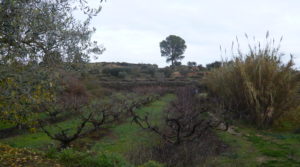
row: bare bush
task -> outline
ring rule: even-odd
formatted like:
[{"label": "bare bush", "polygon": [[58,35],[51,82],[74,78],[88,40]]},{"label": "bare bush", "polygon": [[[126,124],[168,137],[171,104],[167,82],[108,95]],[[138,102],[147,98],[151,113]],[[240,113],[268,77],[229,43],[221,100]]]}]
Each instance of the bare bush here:
[{"label": "bare bush", "polygon": [[99,104],[100,103],[96,102],[97,101],[93,102],[87,107],[87,111],[92,113],[91,117],[89,119],[89,115],[85,118],[89,120],[87,121],[92,124],[94,128],[93,127],[93,131],[96,131],[100,129],[102,125],[106,124],[109,116],[110,114],[110,110],[111,106],[108,104]]},{"label": "bare bush", "polygon": [[158,126],[155,126],[149,115],[141,116],[132,111],[133,121],[142,128],[150,131],[160,136],[163,142],[151,148],[143,147],[142,151],[137,149],[138,155],[132,152],[130,158],[136,163],[141,163],[150,159],[153,159],[166,164],[169,166],[192,166],[204,160],[208,156],[220,153],[226,146],[212,133],[211,128],[218,125],[209,116],[208,111],[213,113],[218,112],[219,107],[214,106],[209,99],[203,98],[198,98],[197,89],[191,87],[186,87],[182,88],[178,88],[176,92],[177,96],[177,100],[173,101],[164,113],[163,123]]},{"label": "bare bush", "polygon": [[142,117],[133,112],[132,113],[134,122],[144,129],[148,129],[154,132],[163,138],[166,142],[174,144],[180,144],[185,141],[192,141],[198,138],[204,134],[210,127],[210,121],[203,118],[201,115],[206,112],[205,108],[200,107],[198,99],[194,97],[196,92],[194,88],[182,88],[177,91],[178,98],[174,103],[173,101],[171,105],[166,112],[164,120],[166,126],[162,129],[152,125],[148,118],[148,116]]}]

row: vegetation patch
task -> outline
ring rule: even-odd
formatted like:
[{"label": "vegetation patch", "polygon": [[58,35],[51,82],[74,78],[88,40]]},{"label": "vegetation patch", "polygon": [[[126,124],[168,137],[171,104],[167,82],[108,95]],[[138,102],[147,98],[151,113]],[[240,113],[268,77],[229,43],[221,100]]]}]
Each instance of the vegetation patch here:
[{"label": "vegetation patch", "polygon": [[0,166],[20,167],[26,166],[37,167],[63,167],[63,165],[62,165],[56,161],[50,159],[45,157],[42,153],[38,153],[29,149],[21,148],[23,149],[18,148],[14,148],[6,145],[0,144]]},{"label": "vegetation patch", "polygon": [[212,71],[206,77],[205,82],[212,95],[218,97],[225,106],[227,110],[233,114],[234,119],[242,119],[256,125],[257,127],[262,128],[270,127],[276,121],[284,114],[299,105],[299,74],[294,67],[294,63],[292,57],[288,63],[285,63],[281,60],[282,54],[279,50],[279,46],[275,46],[274,39],[269,39],[269,33],[266,34],[266,45],[261,47],[260,42],[253,46],[249,44],[249,53],[243,53],[238,46],[237,51],[238,55],[233,55],[232,61],[227,62],[223,62],[222,67]]}]

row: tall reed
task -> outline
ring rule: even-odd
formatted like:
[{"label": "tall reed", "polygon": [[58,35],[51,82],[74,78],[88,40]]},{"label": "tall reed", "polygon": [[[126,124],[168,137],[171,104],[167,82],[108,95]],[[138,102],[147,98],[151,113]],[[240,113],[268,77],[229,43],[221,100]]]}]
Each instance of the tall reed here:
[{"label": "tall reed", "polygon": [[284,55],[279,52],[281,39],[277,46],[275,46],[275,40],[269,38],[269,34],[267,32],[266,39],[266,44],[263,46],[258,42],[253,45],[249,44],[249,52],[245,54],[241,50],[238,42],[237,54],[233,54],[232,62],[223,62],[222,67],[209,72],[204,81],[211,94],[219,98],[224,104],[229,112],[231,112],[237,118],[249,121],[260,127],[268,127],[285,112],[287,112],[292,108],[300,104],[299,99],[299,73],[294,69],[293,56],[287,63],[283,63],[281,57]]}]

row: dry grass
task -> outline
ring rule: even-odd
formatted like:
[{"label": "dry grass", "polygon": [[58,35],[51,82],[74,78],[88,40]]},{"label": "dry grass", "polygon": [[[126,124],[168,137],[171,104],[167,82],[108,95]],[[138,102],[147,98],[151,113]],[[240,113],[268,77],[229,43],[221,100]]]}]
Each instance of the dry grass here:
[{"label": "dry grass", "polygon": [[292,55],[289,62],[285,64],[281,59],[282,55],[279,51],[280,45],[276,46],[274,40],[270,40],[267,33],[266,41],[266,45],[262,47],[260,43],[254,44],[254,46],[249,45],[249,52],[246,54],[242,53],[238,46],[237,51],[238,55],[233,55],[233,60],[229,62],[224,62],[221,68],[213,70],[206,76],[205,81],[206,84],[211,93],[219,98],[224,104],[228,110],[233,112],[235,117],[250,121],[260,127],[265,127],[270,125],[284,113],[299,104],[299,74],[293,67],[293,62]]}]

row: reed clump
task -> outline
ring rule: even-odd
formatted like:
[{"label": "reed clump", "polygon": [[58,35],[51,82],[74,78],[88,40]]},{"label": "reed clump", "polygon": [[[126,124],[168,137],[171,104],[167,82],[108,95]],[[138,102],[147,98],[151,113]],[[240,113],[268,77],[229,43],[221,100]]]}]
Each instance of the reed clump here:
[{"label": "reed clump", "polygon": [[231,61],[223,61],[221,68],[215,69],[208,73],[204,80],[205,84],[212,95],[218,97],[219,99],[224,105],[229,113],[233,114],[234,118],[248,121],[262,128],[268,127],[273,124],[273,122],[281,117],[284,113],[289,111],[293,108],[300,104],[299,99],[299,74],[294,67],[293,59],[292,55],[288,62],[284,63],[281,59],[283,55],[279,50],[281,41],[277,44],[275,44],[275,40],[269,38],[269,34],[267,32],[266,39],[266,44],[262,46],[258,41],[253,44],[249,44],[249,50],[247,53],[243,53],[240,48],[238,43],[236,51],[237,54],[233,54],[233,57]]}]

